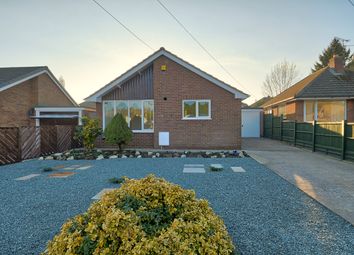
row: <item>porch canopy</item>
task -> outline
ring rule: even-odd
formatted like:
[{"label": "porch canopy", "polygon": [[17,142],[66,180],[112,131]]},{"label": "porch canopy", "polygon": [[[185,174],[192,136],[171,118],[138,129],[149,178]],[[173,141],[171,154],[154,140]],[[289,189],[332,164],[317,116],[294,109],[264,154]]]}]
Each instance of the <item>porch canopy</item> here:
[{"label": "porch canopy", "polygon": [[51,124],[54,123],[59,120],[63,120],[63,122],[67,121],[68,122],[72,122],[69,120],[77,120],[76,125],[82,125],[82,112],[85,108],[77,107],[37,107],[33,108],[33,113],[30,117],[36,120],[36,126],[40,126],[42,120],[47,122]]}]

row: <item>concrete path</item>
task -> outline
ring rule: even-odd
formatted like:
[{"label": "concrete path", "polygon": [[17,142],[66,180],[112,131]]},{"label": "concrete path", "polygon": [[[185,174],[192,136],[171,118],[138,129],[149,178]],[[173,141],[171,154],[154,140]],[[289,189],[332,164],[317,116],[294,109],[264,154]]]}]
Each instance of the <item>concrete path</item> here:
[{"label": "concrete path", "polygon": [[318,201],[334,212],[338,214],[354,225],[354,162],[338,160],[329,156],[319,153],[314,153],[310,151],[297,148],[275,140],[261,138],[259,139],[248,138],[243,140],[243,149],[247,151],[252,157],[260,163],[265,165],[279,175],[295,185],[310,196]]}]

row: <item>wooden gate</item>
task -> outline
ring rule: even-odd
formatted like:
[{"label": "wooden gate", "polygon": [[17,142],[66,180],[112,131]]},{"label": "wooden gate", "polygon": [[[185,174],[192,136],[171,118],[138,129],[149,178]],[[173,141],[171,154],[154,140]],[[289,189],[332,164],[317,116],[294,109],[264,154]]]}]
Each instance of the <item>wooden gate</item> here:
[{"label": "wooden gate", "polygon": [[57,150],[58,152],[62,152],[68,150],[72,148],[73,128],[72,126],[57,126]]},{"label": "wooden gate", "polygon": [[41,152],[40,145],[41,145],[40,128],[38,127],[21,127],[19,130],[20,134],[21,152],[21,160],[34,158],[40,156]]}]

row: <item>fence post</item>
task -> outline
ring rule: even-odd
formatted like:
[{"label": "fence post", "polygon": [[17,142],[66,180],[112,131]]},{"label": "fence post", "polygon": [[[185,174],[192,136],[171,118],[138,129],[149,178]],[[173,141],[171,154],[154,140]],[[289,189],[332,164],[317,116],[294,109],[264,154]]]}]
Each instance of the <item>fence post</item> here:
[{"label": "fence post", "polygon": [[342,133],[341,131],[342,135],[342,153],[341,157],[343,161],[345,159],[346,145],[346,120],[343,120],[342,123]]},{"label": "fence post", "polygon": [[312,150],[314,153],[315,149],[316,135],[316,120],[314,120],[313,123],[313,133],[312,146]]},{"label": "fence post", "polygon": [[296,146],[296,136],[297,122],[298,121],[294,120],[294,136],[293,134],[294,140],[294,146]]},{"label": "fence post", "polygon": [[283,114],[281,114],[280,119],[280,125],[279,123],[280,127],[280,132],[279,130],[280,134],[280,141],[284,140],[283,139],[282,137],[283,131]]}]

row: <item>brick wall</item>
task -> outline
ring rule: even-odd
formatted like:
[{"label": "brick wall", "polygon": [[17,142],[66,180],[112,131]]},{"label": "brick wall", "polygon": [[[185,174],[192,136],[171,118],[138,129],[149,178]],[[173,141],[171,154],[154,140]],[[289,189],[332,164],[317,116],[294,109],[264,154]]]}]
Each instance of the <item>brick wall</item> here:
[{"label": "brick wall", "polygon": [[0,93],[0,126],[4,127],[23,126],[35,126],[35,121],[29,118],[29,111],[35,104],[35,95],[34,90],[36,79],[32,79],[24,82],[20,85],[15,86],[1,92]]},{"label": "brick wall", "polygon": [[354,101],[352,98],[351,100],[347,100],[347,121],[350,122],[354,122]]},{"label": "brick wall", "polygon": [[[154,103],[155,111],[154,122],[155,124],[154,147],[158,148],[158,134],[161,130],[170,132],[170,148],[193,149],[229,149],[241,147],[241,100],[235,99],[233,94],[221,88],[165,57],[160,57],[154,61]],[[211,120],[182,120],[182,100],[187,99],[211,99]],[[167,65],[167,71],[161,71],[160,69],[161,65]]]}]

